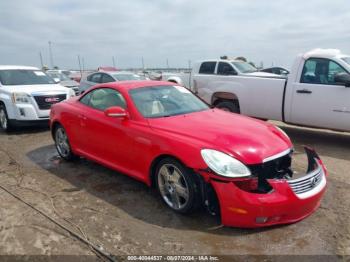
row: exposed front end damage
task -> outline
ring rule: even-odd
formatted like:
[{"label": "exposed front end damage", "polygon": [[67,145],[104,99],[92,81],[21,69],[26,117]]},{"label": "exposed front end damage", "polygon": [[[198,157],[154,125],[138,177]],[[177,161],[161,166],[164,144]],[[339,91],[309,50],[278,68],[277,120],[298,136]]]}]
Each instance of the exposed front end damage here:
[{"label": "exposed front end damage", "polygon": [[[325,191],[326,185],[327,170],[316,152],[312,149],[305,147],[305,151],[308,159],[308,166],[305,174],[298,174],[297,179],[291,167],[292,157],[292,150],[285,151],[278,155],[267,158],[261,164],[248,166],[252,173],[251,177],[231,179],[218,176],[209,170],[205,170],[198,171],[203,177],[202,193],[207,207],[212,214],[220,212],[222,224],[227,226],[242,227],[262,227],[280,224],[286,224],[295,222],[303,219],[315,211],[320,204],[320,201]],[[216,197],[218,201],[218,205],[215,203]]]}]

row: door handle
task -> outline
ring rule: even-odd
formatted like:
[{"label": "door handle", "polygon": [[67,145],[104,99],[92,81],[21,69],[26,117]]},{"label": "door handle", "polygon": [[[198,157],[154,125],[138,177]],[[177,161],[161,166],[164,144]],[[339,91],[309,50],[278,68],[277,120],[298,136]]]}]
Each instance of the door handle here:
[{"label": "door handle", "polygon": [[313,92],[311,91],[306,89],[303,89],[295,91],[298,93],[305,94],[310,94]]}]

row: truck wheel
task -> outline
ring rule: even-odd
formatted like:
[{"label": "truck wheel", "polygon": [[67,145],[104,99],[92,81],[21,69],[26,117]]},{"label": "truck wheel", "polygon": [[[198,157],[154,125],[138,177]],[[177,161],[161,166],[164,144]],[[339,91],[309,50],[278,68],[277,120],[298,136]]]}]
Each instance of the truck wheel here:
[{"label": "truck wheel", "polygon": [[237,103],[232,101],[221,101],[223,102],[219,102],[215,107],[216,107],[225,111],[227,111],[235,113],[240,113],[240,111]]},{"label": "truck wheel", "polygon": [[12,127],[9,121],[5,105],[1,104],[0,105],[0,129],[6,132],[10,131]]}]

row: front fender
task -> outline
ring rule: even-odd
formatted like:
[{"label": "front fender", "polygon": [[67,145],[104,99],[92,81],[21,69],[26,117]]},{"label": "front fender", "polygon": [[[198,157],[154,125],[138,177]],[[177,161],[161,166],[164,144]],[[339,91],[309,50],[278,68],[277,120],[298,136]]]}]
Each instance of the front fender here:
[{"label": "front fender", "polygon": [[1,102],[5,105],[8,117],[10,118],[8,119],[16,119],[16,114],[14,110],[14,104],[12,103],[12,99],[10,94],[8,93],[1,93],[0,96],[0,102]]}]

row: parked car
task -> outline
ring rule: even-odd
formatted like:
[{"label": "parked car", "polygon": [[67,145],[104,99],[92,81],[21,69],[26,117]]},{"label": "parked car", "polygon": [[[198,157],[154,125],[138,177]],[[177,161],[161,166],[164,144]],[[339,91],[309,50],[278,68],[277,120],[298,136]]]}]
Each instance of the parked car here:
[{"label": "parked car", "polygon": [[104,83],[119,81],[138,80],[145,80],[145,77],[135,74],[131,72],[123,71],[120,71],[116,72],[95,72],[89,75],[88,75],[80,81],[79,92],[82,93],[86,91],[89,88],[97,84]]},{"label": "parked car", "polygon": [[[242,68],[249,69],[249,65],[242,63],[240,67],[233,61],[227,60],[205,61],[196,64],[193,68],[189,83],[189,88],[209,104],[222,109],[258,118],[276,120],[292,124],[343,131],[350,131],[350,56],[343,54],[338,50],[328,49],[316,49],[304,54],[298,55],[288,77],[282,77],[272,74],[260,72],[243,73]],[[176,77],[168,79],[176,81]]]},{"label": "parked car", "polygon": [[319,204],[326,187],[327,172],[321,160],[313,150],[306,148],[309,164],[305,175],[295,174],[291,168],[293,153],[293,146],[289,138],[283,131],[269,123],[216,109],[211,109],[201,100],[185,88],[168,82],[154,81],[129,81],[123,82],[107,83],[95,86],[79,97],[54,105],[51,111],[51,129],[57,151],[62,158],[69,160],[82,156],[119,171],[157,188],[165,204],[173,210],[180,213],[190,213],[203,204],[213,214],[221,214],[222,223],[227,226],[258,227],[297,222],[315,211]]},{"label": "parked car", "polygon": [[83,73],[81,72],[72,72],[69,76],[70,79],[75,81],[79,83],[80,83]]},{"label": "parked car", "polygon": [[59,70],[47,70],[46,73],[48,75],[54,79],[56,83],[60,83],[62,85],[66,87],[71,88],[74,90],[75,94],[78,94],[79,92],[79,83],[76,81],[71,79],[65,74]]},{"label": "parked car", "polygon": [[108,66],[100,66],[102,67],[98,67],[97,71],[106,72],[114,72],[118,71],[118,69],[114,67]]},{"label": "parked car", "polygon": [[13,127],[19,125],[23,125],[36,124],[43,121],[48,122],[50,109],[51,105],[62,101],[75,95],[73,90],[62,86],[54,82],[53,79],[37,68],[24,66],[0,66],[0,129],[7,131]]},{"label": "parked car", "polygon": [[281,75],[285,76],[289,74],[289,71],[287,69],[280,67],[273,67],[269,68],[261,69],[260,72],[264,72],[271,73],[279,75]]}]

